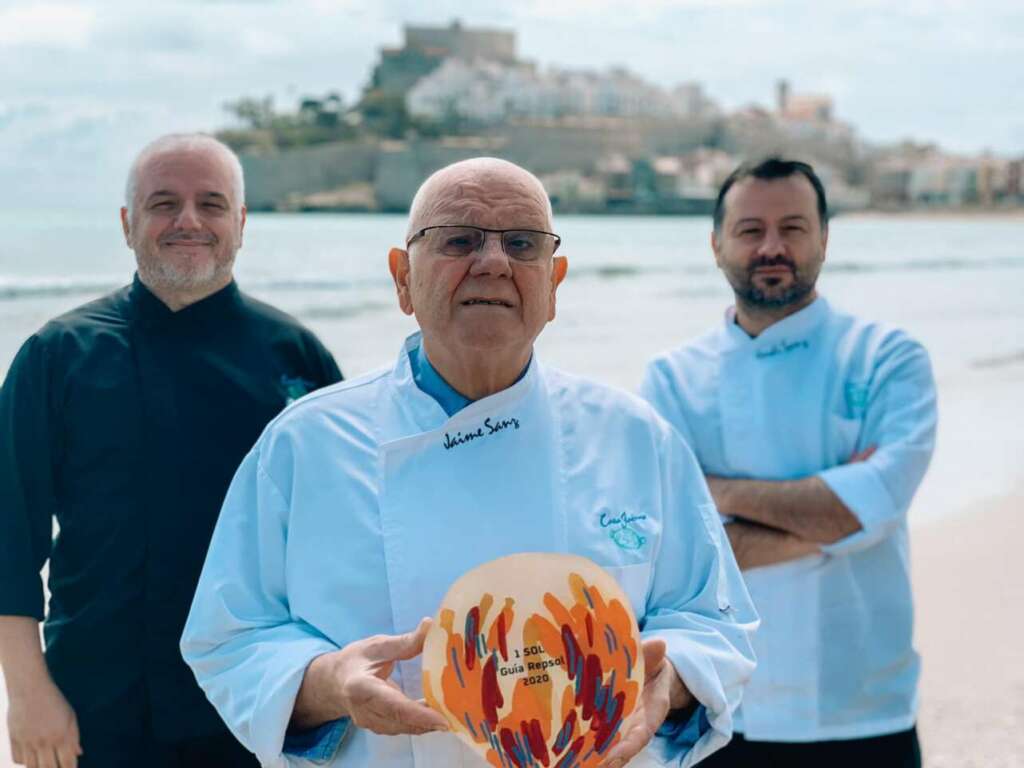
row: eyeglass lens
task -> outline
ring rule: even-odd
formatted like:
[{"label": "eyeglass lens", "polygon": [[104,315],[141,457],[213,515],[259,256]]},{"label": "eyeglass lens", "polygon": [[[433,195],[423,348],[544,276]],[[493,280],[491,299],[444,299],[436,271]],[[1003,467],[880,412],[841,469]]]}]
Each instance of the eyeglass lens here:
[{"label": "eyeglass lens", "polygon": [[[466,257],[476,252],[484,246],[487,235],[492,233],[472,227],[442,226],[431,230],[427,235],[431,238],[434,249],[447,256],[456,257]],[[558,240],[550,234],[525,230],[512,230],[501,232],[501,246],[506,256],[519,261],[533,261],[553,254]]]}]

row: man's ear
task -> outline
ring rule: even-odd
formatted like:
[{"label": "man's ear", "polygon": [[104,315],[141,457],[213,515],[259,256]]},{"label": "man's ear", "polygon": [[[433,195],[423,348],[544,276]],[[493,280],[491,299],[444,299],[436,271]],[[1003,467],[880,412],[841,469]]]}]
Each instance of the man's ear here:
[{"label": "man's ear", "polygon": [[400,308],[406,315],[412,315],[414,311],[411,293],[409,286],[410,270],[409,255],[407,251],[399,248],[391,248],[388,255],[389,268],[395,285]]},{"label": "man's ear", "polygon": [[245,205],[242,205],[240,211],[240,218],[238,238],[238,247],[241,247],[243,240],[243,235],[247,217],[247,209]]},{"label": "man's ear", "polygon": [[717,229],[712,229],[710,239],[711,246],[717,266],[721,267],[720,252],[721,244],[719,238],[719,233]]},{"label": "man's ear", "polygon": [[564,256],[558,256],[553,258],[551,280],[551,291],[549,305],[548,321],[554,320],[556,313],[556,301],[557,289],[566,276],[568,268],[568,259]]},{"label": "man's ear", "polygon": [[132,248],[131,240],[129,216],[127,207],[123,206],[120,209],[120,215],[125,241],[129,248]]}]

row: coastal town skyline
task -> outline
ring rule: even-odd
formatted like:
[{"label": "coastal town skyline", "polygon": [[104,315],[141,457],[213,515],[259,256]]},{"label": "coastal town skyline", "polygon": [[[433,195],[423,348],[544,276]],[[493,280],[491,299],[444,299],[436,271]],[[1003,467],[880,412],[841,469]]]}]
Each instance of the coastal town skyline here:
[{"label": "coastal town skyline", "polygon": [[70,3],[13,2],[0,9],[0,126],[0,176],[10,180],[0,200],[28,204],[52,196],[52,175],[64,173],[60,187],[67,195],[107,197],[119,190],[129,156],[150,137],[166,130],[217,130],[230,121],[222,104],[238,97],[272,95],[283,108],[305,96],[337,91],[350,103],[360,97],[380,47],[400,45],[403,23],[445,25],[457,18],[468,26],[500,28],[516,32],[521,57],[545,68],[605,70],[618,66],[664,88],[693,81],[726,112],[754,104],[771,106],[778,80],[789,80],[798,91],[825,94],[834,101],[836,118],[855,127],[861,140],[880,143],[910,139],[962,153],[1024,154],[1024,89],[1019,87],[1019,62],[1024,51],[1024,12],[1014,3],[909,2],[896,9],[872,0],[832,4],[827,11],[797,0],[768,5],[750,0],[617,3],[525,3],[483,12],[467,3],[441,2],[428,14],[407,2],[259,2],[175,3],[153,10],[117,1]]},{"label": "coastal town skyline", "polygon": [[402,45],[381,47],[368,82],[359,97],[349,102],[338,92],[303,97],[297,107],[281,108],[270,96],[241,98],[226,105],[235,123],[216,134],[239,152],[246,177],[249,210],[329,212],[405,212],[422,177],[449,163],[487,153],[528,167],[541,179],[558,213],[706,215],[712,210],[717,188],[742,160],[773,155],[796,157],[814,165],[824,184],[832,211],[944,209],[1024,209],[1024,157],[1000,157],[990,152],[960,156],[934,145],[911,141],[887,144],[865,142],[854,125],[839,119],[830,94],[800,92],[787,79],[775,82],[773,103],[726,110],[694,80],[666,88],[620,66],[601,70],[546,67],[521,56],[515,30],[468,26],[457,19],[446,25],[402,25]]}]

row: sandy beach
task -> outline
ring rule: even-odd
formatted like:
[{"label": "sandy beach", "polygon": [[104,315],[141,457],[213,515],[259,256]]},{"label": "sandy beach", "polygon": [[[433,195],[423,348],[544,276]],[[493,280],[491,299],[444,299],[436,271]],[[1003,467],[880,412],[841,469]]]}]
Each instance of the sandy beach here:
[{"label": "sandy beach", "polygon": [[935,522],[912,532],[913,577],[917,604],[917,648],[924,658],[919,726],[927,768],[1019,768],[1024,765],[1024,653],[1020,644],[1024,621],[1019,607],[1024,606],[1024,561],[1020,550],[1021,514],[1024,509],[1024,491],[981,504],[969,514]]},{"label": "sandy beach", "polygon": [[[924,659],[919,725],[926,768],[1019,768],[1024,765],[1024,656],[1020,640],[1024,627],[1024,560],[1020,550],[1021,514],[1024,509],[1024,491],[982,503],[962,514],[912,528],[913,574],[917,608],[916,644]],[[0,727],[0,768],[12,767],[6,728],[6,696],[0,693],[3,723]]]}]

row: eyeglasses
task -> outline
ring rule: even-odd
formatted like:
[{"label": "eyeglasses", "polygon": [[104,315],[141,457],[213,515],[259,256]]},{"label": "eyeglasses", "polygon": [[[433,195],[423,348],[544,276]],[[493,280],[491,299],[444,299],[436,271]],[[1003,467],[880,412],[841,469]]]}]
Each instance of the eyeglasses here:
[{"label": "eyeglasses", "polygon": [[460,225],[437,225],[423,228],[412,235],[406,242],[407,249],[416,239],[425,238],[432,251],[451,257],[466,257],[483,249],[488,233],[498,234],[503,252],[511,259],[521,262],[532,262],[551,257],[557,249],[562,239],[558,235],[544,231],[524,229],[502,230]]}]

